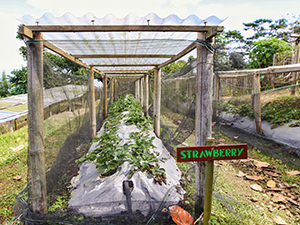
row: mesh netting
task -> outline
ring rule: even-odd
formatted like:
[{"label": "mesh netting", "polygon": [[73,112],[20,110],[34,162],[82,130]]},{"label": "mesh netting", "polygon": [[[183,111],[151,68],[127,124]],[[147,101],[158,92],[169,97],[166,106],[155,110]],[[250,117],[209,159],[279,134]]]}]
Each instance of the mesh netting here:
[{"label": "mesh netting", "polygon": [[[44,120],[44,144],[47,175],[46,173],[49,211],[54,213],[57,201],[68,197],[68,188],[71,178],[78,172],[78,166],[74,161],[81,157],[88,151],[91,140],[91,134],[88,98],[88,70],[80,67],[53,54],[45,53],[44,56]],[[44,216],[32,213],[31,208],[30,179],[30,175],[28,172],[28,184],[24,190],[20,193],[16,201],[15,208],[16,217],[21,216],[23,221],[27,224],[37,224],[61,218],[61,213]],[[100,128],[103,118],[103,89],[96,85],[95,90],[97,127]],[[68,65],[63,70],[60,66],[63,62]],[[70,217],[66,218],[67,222]]]}]

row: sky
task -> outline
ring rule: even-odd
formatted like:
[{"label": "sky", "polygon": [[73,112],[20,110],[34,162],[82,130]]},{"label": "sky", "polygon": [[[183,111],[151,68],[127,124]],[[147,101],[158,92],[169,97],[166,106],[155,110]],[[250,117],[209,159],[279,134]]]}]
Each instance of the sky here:
[{"label": "sky", "polygon": [[225,30],[242,30],[243,27],[242,22],[251,22],[259,18],[265,18],[278,19],[284,17],[300,16],[300,0],[232,0],[86,0],[82,1],[66,0],[0,0],[0,18],[2,31],[0,37],[0,73],[4,72],[9,75],[13,69],[19,69],[26,64],[19,53],[19,47],[25,44],[21,41],[16,39],[16,32],[22,16],[28,14],[36,18],[41,17],[44,13],[49,12],[56,16],[61,16],[68,12],[76,16],[82,16],[90,12],[99,18],[103,17],[108,14],[112,14],[118,17],[124,17],[129,14],[132,13],[138,16],[144,16],[152,12],[156,13],[159,17],[165,17],[171,14],[175,14],[181,18],[185,18],[193,14],[203,19],[213,15],[221,19],[227,19],[221,25],[225,26]]}]

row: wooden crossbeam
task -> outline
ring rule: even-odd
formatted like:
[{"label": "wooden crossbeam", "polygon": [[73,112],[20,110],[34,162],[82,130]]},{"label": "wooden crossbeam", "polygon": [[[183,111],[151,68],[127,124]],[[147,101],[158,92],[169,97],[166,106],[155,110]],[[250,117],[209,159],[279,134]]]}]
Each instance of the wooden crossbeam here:
[{"label": "wooden crossbeam", "polygon": [[153,67],[160,65],[158,64],[93,64],[90,66],[97,67],[145,67],[150,66],[148,67],[152,66],[150,67],[154,66]]},{"label": "wooden crossbeam", "polygon": [[236,78],[241,77],[252,76],[256,73],[262,75],[267,75],[279,73],[295,72],[299,72],[300,70],[300,64],[289,64],[291,65],[275,66],[259,69],[240,70],[228,71],[220,71],[215,73],[221,78]]},{"label": "wooden crossbeam", "polygon": [[200,25],[202,26],[178,25],[38,25],[34,26],[27,26],[25,27],[34,32],[91,32],[146,32],[209,32],[213,28],[214,28],[221,32],[224,28],[221,26],[206,26]]},{"label": "wooden crossbeam", "polygon": [[144,73],[147,73],[151,70],[102,70],[102,72],[107,73],[112,73],[116,72],[118,73],[121,72],[119,73],[126,72],[124,73],[129,72]]},{"label": "wooden crossbeam", "polygon": [[75,54],[74,57],[79,58],[170,58],[174,56],[176,55],[162,54],[138,54],[134,55],[130,54],[81,54],[79,55]]}]

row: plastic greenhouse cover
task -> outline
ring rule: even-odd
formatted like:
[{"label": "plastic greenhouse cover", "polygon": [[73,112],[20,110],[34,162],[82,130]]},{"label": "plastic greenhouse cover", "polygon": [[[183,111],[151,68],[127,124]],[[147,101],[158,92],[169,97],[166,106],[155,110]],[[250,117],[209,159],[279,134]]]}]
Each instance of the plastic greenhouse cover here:
[{"label": "plastic greenhouse cover", "polygon": [[[45,39],[67,52],[74,55],[79,54],[129,54],[133,55],[142,54],[161,54],[176,55],[194,41],[197,39],[197,32],[76,32],[72,33],[54,32],[45,32],[43,35]],[[153,12],[143,17],[139,17],[132,14],[127,15],[123,18],[118,18],[110,14],[100,18],[91,13],[86,14],[81,17],[76,17],[69,13],[67,13],[60,17],[56,17],[50,13],[46,13],[41,17],[36,19],[29,15],[23,16],[20,20],[21,23],[27,25],[36,25],[37,20],[39,25],[92,25],[91,19],[94,25],[147,25],[149,20],[149,25],[218,25],[223,21],[215,16],[211,16],[205,19],[199,19],[195,14],[182,19],[175,15],[170,15],[164,18],[160,17]],[[164,62],[169,58],[149,58],[82,58],[82,61],[89,65],[100,64],[159,64]]]}]

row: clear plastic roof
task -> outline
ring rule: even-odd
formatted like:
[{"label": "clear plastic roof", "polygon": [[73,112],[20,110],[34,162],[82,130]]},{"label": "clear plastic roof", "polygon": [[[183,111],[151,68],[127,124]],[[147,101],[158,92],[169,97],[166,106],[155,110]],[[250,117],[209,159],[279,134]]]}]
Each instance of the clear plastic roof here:
[{"label": "clear plastic roof", "polygon": [[[66,52],[80,59],[85,63],[89,65],[93,65],[101,71],[116,70],[144,70],[148,71],[153,69],[153,65],[161,64],[180,52],[197,39],[197,32],[64,32],[45,32],[43,35],[44,39],[55,45]],[[209,17],[205,19],[200,19],[196,16],[192,15],[184,19],[182,19],[174,15],[162,18],[153,13],[140,17],[130,14],[123,18],[118,18],[112,15],[107,15],[101,19],[90,13],[80,17],[76,17],[68,13],[60,17],[55,17],[50,13],[46,13],[40,18],[36,19],[29,15],[23,16],[20,20],[22,24],[29,25],[36,25],[37,21],[39,25],[149,25],[199,25],[216,26],[220,24],[222,20],[214,16]],[[140,66],[127,66],[129,65],[142,65]]]}]

